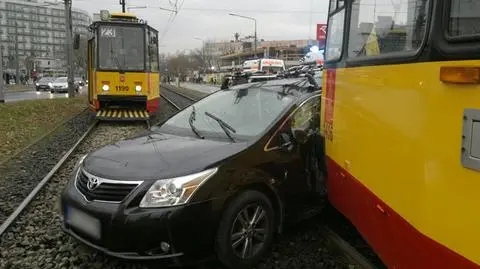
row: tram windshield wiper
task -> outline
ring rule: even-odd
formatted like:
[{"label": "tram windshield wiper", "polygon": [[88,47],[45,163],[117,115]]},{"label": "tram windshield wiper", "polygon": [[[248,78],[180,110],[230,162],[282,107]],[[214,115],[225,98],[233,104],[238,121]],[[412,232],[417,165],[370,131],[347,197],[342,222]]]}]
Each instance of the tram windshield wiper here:
[{"label": "tram windshield wiper", "polygon": [[205,115],[217,121],[227,136],[234,142],[235,142],[235,140],[231,134],[230,132],[236,133],[236,130],[227,123],[221,119],[215,116],[208,112],[205,112]]},{"label": "tram windshield wiper", "polygon": [[119,71],[123,71],[122,65],[120,63],[116,54],[115,55],[115,51],[113,49],[113,45],[111,45],[110,48],[111,48],[110,50],[110,54],[112,58],[113,58],[117,66],[118,70]]},{"label": "tram windshield wiper", "polygon": [[193,123],[196,119],[196,111],[195,106],[192,106],[192,111],[189,118],[189,124],[192,130],[200,139],[204,139],[204,137],[200,134],[198,130],[194,125]]}]

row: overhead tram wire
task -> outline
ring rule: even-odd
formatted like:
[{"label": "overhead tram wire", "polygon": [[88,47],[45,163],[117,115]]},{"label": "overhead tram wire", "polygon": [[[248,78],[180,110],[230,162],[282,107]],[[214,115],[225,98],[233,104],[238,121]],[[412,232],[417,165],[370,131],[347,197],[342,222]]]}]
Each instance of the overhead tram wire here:
[{"label": "overhead tram wire", "polygon": [[[327,12],[318,11],[302,10],[259,10],[261,9],[253,10],[239,10],[235,9],[235,12],[244,13],[278,13],[291,14],[298,13],[311,14],[309,13],[316,14],[327,14]],[[182,9],[185,11],[199,11],[218,12],[229,12],[233,11],[230,9],[210,8],[192,8],[186,7]]]},{"label": "overhead tram wire", "polygon": [[176,11],[171,21],[169,25],[168,23],[164,30],[160,39],[160,42],[162,42],[168,32],[173,24],[178,14],[182,9],[183,5],[185,1],[186,0],[181,0],[180,6],[178,6],[178,0],[176,0],[175,3],[175,9]]},{"label": "overhead tram wire", "polygon": [[[235,9],[235,12],[244,13],[273,13],[273,14],[277,13],[282,14],[280,13],[287,14],[294,14],[298,13],[305,14],[325,14],[329,13],[324,11],[302,10],[273,10],[275,9],[263,10],[259,9],[255,10],[247,10]],[[184,11],[188,11],[211,12],[219,12],[223,13],[227,12],[232,12],[232,9],[220,8],[205,8],[187,7],[183,7],[184,0],[183,0],[178,9],[178,13],[180,10]],[[151,9],[159,8],[163,8],[159,6],[149,6],[145,8],[153,8]]]}]

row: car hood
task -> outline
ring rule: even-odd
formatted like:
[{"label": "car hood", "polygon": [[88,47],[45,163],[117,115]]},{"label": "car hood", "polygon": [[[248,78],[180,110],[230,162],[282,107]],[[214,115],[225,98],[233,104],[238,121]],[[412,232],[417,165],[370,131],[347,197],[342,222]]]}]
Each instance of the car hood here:
[{"label": "car hood", "polygon": [[191,137],[184,137],[167,134],[162,134],[150,132],[148,134],[109,145],[89,154],[85,159],[83,163],[84,169],[90,173],[97,176],[109,179],[122,180],[156,180],[164,178],[169,178],[186,175],[201,171],[247,148],[247,142],[239,142],[235,143],[212,140],[204,140]]}]

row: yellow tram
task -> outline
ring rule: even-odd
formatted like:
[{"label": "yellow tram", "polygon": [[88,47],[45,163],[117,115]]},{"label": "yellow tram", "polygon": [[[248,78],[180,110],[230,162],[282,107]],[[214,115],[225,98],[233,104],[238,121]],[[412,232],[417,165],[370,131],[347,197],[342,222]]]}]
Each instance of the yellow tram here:
[{"label": "yellow tram", "polygon": [[480,255],[478,245],[480,241],[480,217],[477,213],[480,203],[480,11],[480,1],[458,0],[330,0],[322,105],[322,131],[325,136],[328,173],[328,189],[330,202],[351,221],[388,267],[398,269],[455,269],[480,268]]},{"label": "yellow tram", "polygon": [[159,109],[160,91],[158,38],[158,32],[131,13],[111,13],[102,10],[101,20],[93,23],[90,28],[94,35],[88,44],[88,93],[90,106],[99,120],[147,120]]}]

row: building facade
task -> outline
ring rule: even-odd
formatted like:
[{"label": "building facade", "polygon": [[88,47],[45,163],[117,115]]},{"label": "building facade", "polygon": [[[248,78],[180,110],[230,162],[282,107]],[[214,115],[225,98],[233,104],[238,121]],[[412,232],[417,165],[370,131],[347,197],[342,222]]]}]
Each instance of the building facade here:
[{"label": "building facade", "polygon": [[285,61],[286,66],[290,66],[299,64],[299,62],[306,54],[312,41],[310,40],[279,40],[267,41],[263,40],[258,42],[257,47],[257,51],[255,52],[252,46],[252,42],[244,42],[221,54],[218,58],[219,62],[218,64],[220,70],[228,70],[234,67],[236,68],[240,68],[243,62],[256,56],[262,58],[277,58]]},{"label": "building facade", "polygon": [[[66,61],[66,41],[65,10],[63,5],[50,4],[36,0],[0,0],[0,34],[1,48],[3,51],[3,64],[7,71],[15,70],[18,58],[18,64],[23,73],[35,70],[35,58],[49,58],[53,61],[60,61],[59,68],[64,68]],[[92,21],[91,16],[85,11],[76,8],[72,9],[73,33],[88,34],[88,27]]]}]

